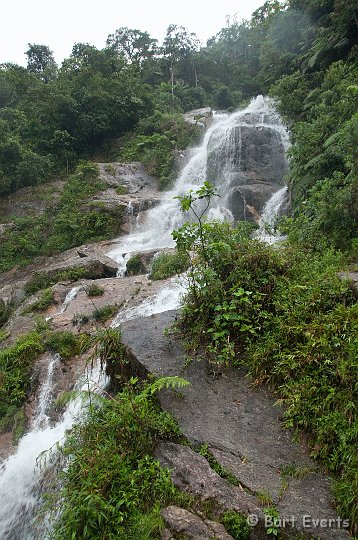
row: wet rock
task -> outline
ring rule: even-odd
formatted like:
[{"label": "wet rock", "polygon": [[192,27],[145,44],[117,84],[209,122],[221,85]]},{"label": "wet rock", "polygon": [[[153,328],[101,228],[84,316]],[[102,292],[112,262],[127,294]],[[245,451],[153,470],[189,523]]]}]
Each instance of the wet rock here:
[{"label": "wet rock", "polygon": [[158,186],[158,182],[156,178],[148,174],[143,164],[139,162],[127,163],[111,162],[113,163],[98,163],[100,177],[111,187],[116,187],[123,186],[126,193],[131,194],[129,195],[144,193],[156,193]]},{"label": "wet rock", "polygon": [[234,187],[230,192],[230,197],[229,208],[233,215],[235,220],[242,220],[258,222],[262,213],[264,207],[266,203],[275,192],[279,190],[281,186],[274,184],[257,183],[253,185],[245,185]]},{"label": "wet rock", "polygon": [[228,510],[235,510],[241,513],[247,514],[251,512],[262,515],[258,502],[253,496],[247,493],[241,488],[232,485],[226,480],[220,477],[216,472],[212,470],[207,460],[202,456],[187,447],[173,443],[160,443],[155,450],[154,456],[159,460],[162,465],[170,470],[174,484],[180,489],[198,498],[202,501],[215,501],[216,506],[223,511]]},{"label": "wet rock", "polygon": [[356,294],[358,294],[358,271],[349,271],[345,272],[341,272],[337,275],[343,280],[347,280],[350,284],[351,288],[355,291]]},{"label": "wet rock", "polygon": [[222,525],[210,520],[205,520],[193,513],[175,506],[169,506],[161,511],[161,515],[171,531],[176,534],[184,534],[187,538],[195,540],[233,540],[232,536],[230,536]]},{"label": "wet rock", "polygon": [[184,113],[183,116],[185,122],[191,125],[195,125],[203,129],[209,127],[212,121],[213,112],[211,108],[207,107],[203,108],[197,109]]}]

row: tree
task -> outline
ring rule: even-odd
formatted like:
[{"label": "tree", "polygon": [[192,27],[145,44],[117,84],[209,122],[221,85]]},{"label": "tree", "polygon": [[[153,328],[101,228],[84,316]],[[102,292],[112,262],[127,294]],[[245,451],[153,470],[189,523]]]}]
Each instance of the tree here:
[{"label": "tree", "polygon": [[137,29],[130,29],[126,27],[122,27],[117,29],[114,34],[110,34],[107,39],[107,47],[115,50],[118,54],[123,56],[129,64],[136,64],[139,68],[147,60],[153,57],[157,51],[157,40],[150,37],[149,32],[143,32]]},{"label": "tree", "polygon": [[175,68],[180,60],[187,59],[192,62],[193,69],[195,72],[197,85],[197,75],[195,69],[195,65],[193,61],[193,53],[199,49],[199,41],[197,37],[194,33],[189,33],[185,27],[171,24],[168,28],[163,44],[163,50],[164,56],[168,61],[170,65],[170,75],[172,98],[174,103],[174,92]]},{"label": "tree", "polygon": [[27,64],[27,70],[39,76],[45,83],[55,78],[57,71],[57,66],[53,56],[53,52],[46,45],[32,44],[28,44],[29,49],[25,53],[28,59]]}]

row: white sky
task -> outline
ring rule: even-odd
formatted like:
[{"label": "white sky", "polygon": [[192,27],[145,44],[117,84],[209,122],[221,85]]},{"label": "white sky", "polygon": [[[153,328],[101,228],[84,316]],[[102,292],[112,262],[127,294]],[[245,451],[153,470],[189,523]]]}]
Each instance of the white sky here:
[{"label": "white sky", "polygon": [[87,42],[99,48],[103,48],[108,35],[123,26],[149,32],[151,36],[161,41],[169,24],[183,25],[191,32],[195,32],[204,43],[210,37],[216,34],[226,23],[226,15],[237,15],[238,20],[248,19],[253,11],[264,4],[264,0],[182,0],[55,0],[0,0],[0,63],[11,62],[26,65],[25,53],[28,43],[47,44],[53,52],[58,63],[70,55],[74,42]]}]

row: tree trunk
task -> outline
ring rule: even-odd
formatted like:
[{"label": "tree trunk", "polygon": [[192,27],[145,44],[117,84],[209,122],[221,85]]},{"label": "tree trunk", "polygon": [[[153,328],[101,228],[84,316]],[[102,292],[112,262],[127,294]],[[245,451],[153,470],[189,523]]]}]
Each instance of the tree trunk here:
[{"label": "tree trunk", "polygon": [[174,65],[172,60],[170,69],[171,73],[171,90],[173,106],[174,108]]}]

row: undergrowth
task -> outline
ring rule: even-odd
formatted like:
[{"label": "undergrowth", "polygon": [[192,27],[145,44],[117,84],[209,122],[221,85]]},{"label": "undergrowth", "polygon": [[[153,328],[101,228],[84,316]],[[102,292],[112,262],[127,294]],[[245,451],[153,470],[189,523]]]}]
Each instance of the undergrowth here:
[{"label": "undergrowth", "polygon": [[59,201],[55,206],[50,204],[47,210],[42,215],[13,218],[14,226],[6,232],[0,247],[0,272],[8,270],[14,266],[27,264],[40,255],[48,256],[91,241],[109,238],[118,233],[122,222],[122,211],[120,206],[112,210],[85,202],[107,186],[99,178],[97,165],[87,162],[81,162],[74,173],[67,180]]},{"label": "undergrowth", "polygon": [[63,488],[51,503],[61,512],[55,527],[53,538],[63,540],[77,538],[89,539],[142,540],[159,539],[164,525],[159,513],[162,507],[171,504],[187,505],[189,499],[174,487],[169,472],[163,469],[152,456],[156,443],[161,440],[180,440],[180,430],[170,415],[160,409],[154,394],[161,388],[186,384],[183,380],[176,378],[159,379],[153,383],[143,383],[131,378],[118,394],[109,398],[98,398],[90,407],[88,417],[74,427],[68,436],[63,451],[64,456],[68,458],[68,466],[63,475]]},{"label": "undergrowth", "polygon": [[345,267],[345,258],[331,249],[316,253],[290,244],[273,247],[251,239],[245,224],[232,225],[203,222],[199,224],[188,224],[173,233],[179,249],[192,256],[192,263],[189,273],[189,287],[177,329],[184,336],[193,353],[204,348],[209,361],[214,364],[246,364],[256,382],[271,384],[283,406],[286,426],[308,433],[313,457],[320,459],[326,468],[335,475],[335,491],[339,513],[351,519],[351,525],[358,521],[356,498],[358,490],[358,456],[356,451],[358,443],[357,394],[358,366],[358,307],[356,294],[347,281],[338,278],[338,271]]},{"label": "undergrowth", "polygon": [[154,280],[158,280],[165,279],[172,276],[183,273],[185,271],[186,271],[190,263],[190,259],[184,254],[180,253],[164,253],[153,259],[151,268],[150,279]]}]

